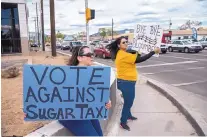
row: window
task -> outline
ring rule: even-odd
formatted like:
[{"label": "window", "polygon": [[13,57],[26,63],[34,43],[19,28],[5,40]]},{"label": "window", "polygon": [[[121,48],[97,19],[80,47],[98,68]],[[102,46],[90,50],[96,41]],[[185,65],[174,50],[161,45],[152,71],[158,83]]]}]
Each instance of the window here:
[{"label": "window", "polygon": [[173,41],[172,45],[173,44],[177,44],[177,41]]},{"label": "window", "polygon": [[177,41],[178,46],[179,45],[183,45],[184,44],[180,41]]},{"label": "window", "polygon": [[18,11],[17,4],[5,3],[1,3],[1,44],[1,52],[2,54],[13,53],[20,53],[21,51],[21,45],[20,36],[19,23]]},{"label": "window", "polygon": [[184,41],[182,43],[186,44],[190,44],[192,43],[188,41]]},{"label": "window", "polygon": [[70,42],[70,46],[73,46],[72,42]]},{"label": "window", "polygon": [[68,42],[63,42],[62,45],[68,45]]}]

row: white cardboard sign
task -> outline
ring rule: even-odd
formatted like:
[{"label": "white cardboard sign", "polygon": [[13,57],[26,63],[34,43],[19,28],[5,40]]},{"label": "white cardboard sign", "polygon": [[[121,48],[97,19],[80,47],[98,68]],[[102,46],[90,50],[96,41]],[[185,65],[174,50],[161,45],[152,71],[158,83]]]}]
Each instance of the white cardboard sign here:
[{"label": "white cardboard sign", "polygon": [[163,34],[163,30],[160,25],[143,25],[137,24],[134,31],[134,36],[132,49],[138,51],[142,53],[148,54],[149,52],[154,50],[157,47],[161,48],[160,47],[161,43]]}]

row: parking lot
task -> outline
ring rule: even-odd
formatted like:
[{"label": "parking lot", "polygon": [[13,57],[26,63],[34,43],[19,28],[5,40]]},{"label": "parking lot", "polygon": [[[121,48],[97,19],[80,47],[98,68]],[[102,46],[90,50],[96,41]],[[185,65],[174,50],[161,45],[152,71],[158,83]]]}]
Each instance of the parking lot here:
[{"label": "parking lot", "polygon": [[[142,63],[137,64],[137,68],[139,73],[148,77],[159,81],[168,84],[175,86],[193,93],[198,94],[207,98],[207,49],[206,49],[199,53],[186,53],[172,52],[168,52],[165,54],[160,54],[159,58],[155,57],[153,57],[146,61]],[[96,59],[93,59],[97,62],[114,67],[114,64],[111,59],[94,58]],[[64,52],[69,53],[68,51],[64,51]]]}]

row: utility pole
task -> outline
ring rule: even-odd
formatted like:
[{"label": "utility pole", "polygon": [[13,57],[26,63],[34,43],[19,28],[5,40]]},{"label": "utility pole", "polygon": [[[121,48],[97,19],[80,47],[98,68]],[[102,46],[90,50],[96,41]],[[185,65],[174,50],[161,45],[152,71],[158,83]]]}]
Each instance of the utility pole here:
[{"label": "utility pole", "polygon": [[35,44],[36,42],[37,34],[36,21],[36,17],[34,17],[35,27]]},{"label": "utility pole", "polygon": [[112,20],[112,41],[113,39],[113,27],[114,23],[113,22],[113,17]]},{"label": "utility pole", "polygon": [[[87,42],[87,46],[89,46],[89,21],[86,21],[86,34]],[[88,0],[85,0],[85,12],[88,7]],[[91,45],[90,48],[91,50]]]},{"label": "utility pole", "polygon": [[45,51],[45,39],[44,36],[45,38],[44,31],[44,15],[43,4],[43,0],[41,0],[41,21],[42,35],[42,51]]},{"label": "utility pole", "polygon": [[40,47],[39,34],[39,27],[38,16],[37,3],[36,1],[36,11],[37,23],[37,27],[38,39],[38,46]]},{"label": "utility pole", "polygon": [[55,13],[54,4],[54,0],[50,0],[50,17],[51,31],[51,42],[52,52],[52,56],[56,56],[56,43],[55,28]]}]

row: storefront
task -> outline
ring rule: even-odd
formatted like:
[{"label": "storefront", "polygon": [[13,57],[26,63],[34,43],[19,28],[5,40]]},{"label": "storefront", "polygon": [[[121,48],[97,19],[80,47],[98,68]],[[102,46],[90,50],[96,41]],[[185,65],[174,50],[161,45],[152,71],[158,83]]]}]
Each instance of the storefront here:
[{"label": "storefront", "polygon": [[2,0],[1,3],[1,54],[6,54],[21,53],[25,54],[25,55],[29,53],[28,40],[27,24],[26,9],[26,5],[24,0]]}]

